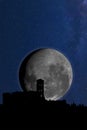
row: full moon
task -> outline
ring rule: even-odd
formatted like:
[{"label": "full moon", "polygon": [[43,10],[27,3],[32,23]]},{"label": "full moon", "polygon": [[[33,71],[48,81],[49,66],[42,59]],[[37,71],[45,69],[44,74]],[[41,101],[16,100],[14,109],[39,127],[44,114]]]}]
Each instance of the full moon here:
[{"label": "full moon", "polygon": [[44,49],[39,49],[34,51],[27,56],[23,61],[20,67],[19,74],[19,79],[21,86],[23,90],[28,92],[29,91],[36,91],[36,82],[39,78],[40,79],[44,80],[44,96],[46,100],[57,100],[64,96],[68,91],[70,89],[73,77],[72,67],[69,61],[63,54],[58,51],[54,49],[46,48],[42,48]]}]

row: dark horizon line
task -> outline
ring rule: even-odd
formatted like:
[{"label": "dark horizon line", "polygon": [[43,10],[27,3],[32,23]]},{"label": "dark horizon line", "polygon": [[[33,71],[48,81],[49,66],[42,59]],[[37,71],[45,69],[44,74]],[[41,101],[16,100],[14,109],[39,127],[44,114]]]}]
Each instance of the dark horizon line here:
[{"label": "dark horizon line", "polygon": [[[76,102],[68,103],[66,99],[61,99],[54,101],[56,100],[46,100],[44,96],[44,101],[49,103],[50,102],[58,103],[59,102],[64,102],[68,105],[70,106],[75,105],[77,107],[82,106],[83,107],[87,107],[87,105],[82,104],[78,104],[74,103]],[[39,92],[35,91],[27,91],[29,92],[25,91],[16,91],[14,92],[10,92],[12,93],[7,92],[3,93],[2,99],[2,103],[0,103],[0,105],[1,105],[5,104],[3,103],[3,99],[4,95],[11,95],[9,96],[14,95],[21,93],[19,94],[32,94],[30,93],[34,94]]]}]

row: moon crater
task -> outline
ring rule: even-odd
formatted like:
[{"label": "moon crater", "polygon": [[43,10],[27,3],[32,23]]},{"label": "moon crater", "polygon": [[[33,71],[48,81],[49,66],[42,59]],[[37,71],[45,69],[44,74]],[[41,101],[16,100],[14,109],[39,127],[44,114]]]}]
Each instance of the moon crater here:
[{"label": "moon crater", "polygon": [[72,82],[73,76],[72,68],[70,63],[66,57],[61,53],[56,50],[47,48],[48,49],[40,49],[34,52],[26,57],[21,65],[19,73],[19,78],[21,86],[22,86],[23,90],[28,91],[36,91],[36,83],[37,79],[43,79],[44,81],[44,93],[45,99],[50,100],[57,100],[64,96],[66,94],[70,87]]}]

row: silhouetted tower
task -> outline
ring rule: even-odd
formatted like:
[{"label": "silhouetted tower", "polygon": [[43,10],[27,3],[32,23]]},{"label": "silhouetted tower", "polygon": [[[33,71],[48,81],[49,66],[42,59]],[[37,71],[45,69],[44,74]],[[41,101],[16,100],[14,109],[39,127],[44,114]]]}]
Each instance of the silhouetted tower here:
[{"label": "silhouetted tower", "polygon": [[40,97],[44,98],[44,80],[40,79],[38,79],[37,82],[37,92],[39,93]]}]

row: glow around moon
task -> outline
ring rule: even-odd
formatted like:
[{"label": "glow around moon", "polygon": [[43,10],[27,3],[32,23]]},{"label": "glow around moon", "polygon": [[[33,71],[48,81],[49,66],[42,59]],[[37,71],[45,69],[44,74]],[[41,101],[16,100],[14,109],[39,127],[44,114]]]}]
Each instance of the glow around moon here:
[{"label": "glow around moon", "polygon": [[39,79],[43,79],[44,81],[44,93],[45,99],[50,100],[57,100],[64,96],[70,88],[72,82],[73,76],[72,68],[70,63],[66,57],[61,53],[56,50],[47,48],[48,49],[40,49],[36,51],[35,51],[26,57],[22,64],[20,68],[20,72],[19,77],[21,85],[23,89],[23,90],[28,91],[36,91],[36,80]]}]

